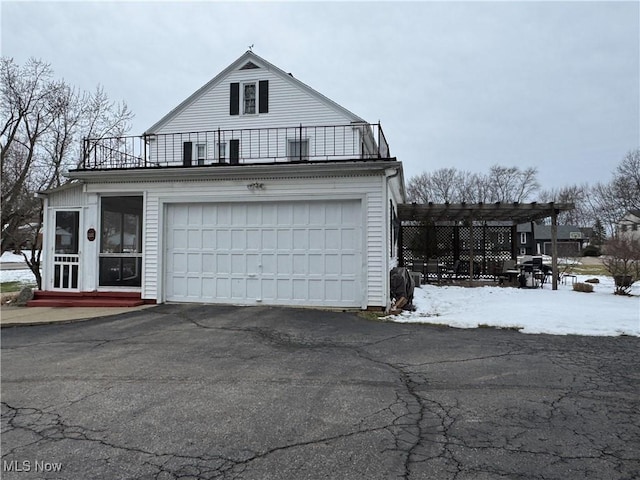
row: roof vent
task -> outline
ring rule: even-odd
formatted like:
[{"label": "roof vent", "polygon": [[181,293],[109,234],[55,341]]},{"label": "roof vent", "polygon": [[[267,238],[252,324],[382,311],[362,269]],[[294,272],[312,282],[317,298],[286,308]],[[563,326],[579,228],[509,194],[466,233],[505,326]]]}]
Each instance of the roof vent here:
[{"label": "roof vent", "polygon": [[240,68],[240,70],[257,69],[261,68],[252,62],[250,61]]}]

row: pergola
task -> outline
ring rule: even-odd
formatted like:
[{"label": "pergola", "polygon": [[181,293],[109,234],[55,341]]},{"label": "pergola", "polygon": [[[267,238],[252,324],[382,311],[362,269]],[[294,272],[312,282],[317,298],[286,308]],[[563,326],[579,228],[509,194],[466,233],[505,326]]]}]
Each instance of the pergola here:
[{"label": "pergola", "polygon": [[[473,229],[473,222],[484,221],[490,221],[511,222],[514,231],[518,224],[529,222],[551,217],[552,263],[552,289],[557,291],[557,217],[560,212],[574,209],[574,203],[540,203],[536,202],[528,203],[513,202],[479,203],[450,203],[438,204],[430,202],[425,204],[412,203],[408,204],[398,204],[397,209],[398,218],[401,222],[406,221],[429,222],[450,222],[467,221]],[[469,272],[473,272],[473,254],[469,260]]]}]

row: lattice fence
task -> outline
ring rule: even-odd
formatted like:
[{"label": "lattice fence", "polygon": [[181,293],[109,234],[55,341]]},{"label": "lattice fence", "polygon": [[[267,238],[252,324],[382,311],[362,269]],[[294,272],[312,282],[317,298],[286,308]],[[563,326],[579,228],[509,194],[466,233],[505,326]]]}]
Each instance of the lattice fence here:
[{"label": "lattice fence", "polygon": [[467,225],[437,225],[414,222],[403,222],[402,227],[402,259],[405,266],[411,266],[416,261],[425,262],[436,259],[450,269],[457,267],[457,273],[462,276],[468,276],[469,270],[469,259],[473,256],[475,277],[492,278],[506,260],[511,259],[515,240],[512,236],[512,226],[475,224],[471,227]]}]

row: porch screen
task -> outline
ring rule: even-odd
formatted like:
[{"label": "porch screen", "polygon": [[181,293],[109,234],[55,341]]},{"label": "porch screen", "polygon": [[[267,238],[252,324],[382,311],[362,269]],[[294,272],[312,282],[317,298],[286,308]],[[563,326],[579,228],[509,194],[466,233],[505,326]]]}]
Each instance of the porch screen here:
[{"label": "porch screen", "polygon": [[101,202],[101,246],[99,262],[99,286],[120,286],[137,287],[141,286],[142,246],[142,222],[143,200],[142,196],[128,196],[124,197],[102,197]]}]

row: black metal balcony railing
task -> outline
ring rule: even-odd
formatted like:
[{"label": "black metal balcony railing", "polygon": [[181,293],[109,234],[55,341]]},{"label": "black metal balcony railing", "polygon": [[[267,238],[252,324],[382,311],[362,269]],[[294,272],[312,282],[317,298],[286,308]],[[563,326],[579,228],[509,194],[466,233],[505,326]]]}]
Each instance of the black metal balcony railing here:
[{"label": "black metal balcony railing", "polygon": [[84,139],[83,154],[78,170],[148,168],[180,166],[226,165],[304,161],[340,160],[360,159],[364,160],[390,158],[389,146],[379,123],[321,126],[303,126],[280,128],[219,130],[209,131],[91,139]]}]

